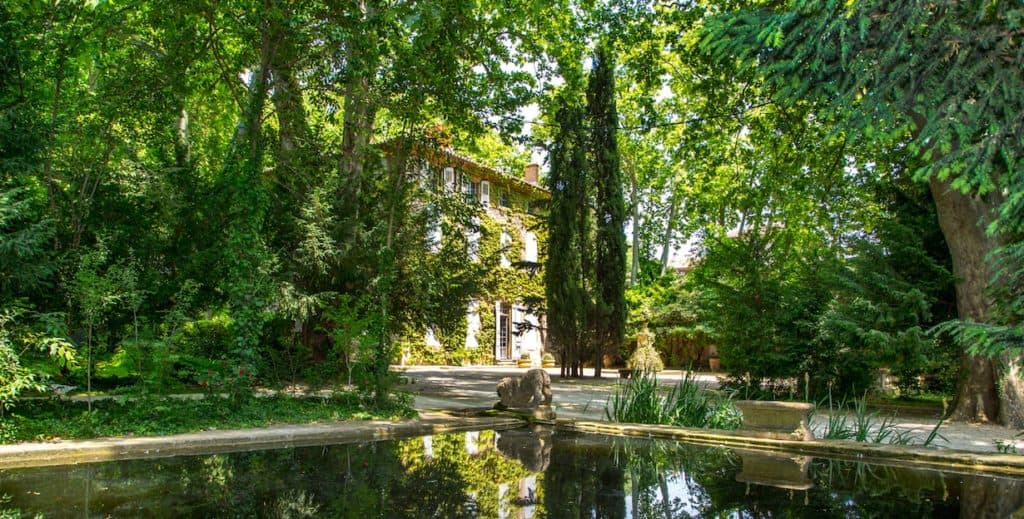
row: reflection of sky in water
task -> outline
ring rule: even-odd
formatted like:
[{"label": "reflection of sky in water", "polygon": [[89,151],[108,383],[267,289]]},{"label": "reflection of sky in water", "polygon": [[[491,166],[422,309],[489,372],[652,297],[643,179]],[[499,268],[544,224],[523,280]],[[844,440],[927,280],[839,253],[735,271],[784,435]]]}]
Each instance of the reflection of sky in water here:
[{"label": "reflection of sky in water", "polygon": [[[685,472],[677,473],[673,472],[666,476],[667,499],[670,504],[672,511],[676,514],[682,513],[689,517],[695,517],[699,515],[699,509],[693,505],[700,499],[699,493],[694,493],[690,486],[696,485],[687,478]],[[625,496],[626,517],[634,517],[634,508],[633,498],[628,489]],[[662,507],[664,498],[660,497],[654,507]]]}]

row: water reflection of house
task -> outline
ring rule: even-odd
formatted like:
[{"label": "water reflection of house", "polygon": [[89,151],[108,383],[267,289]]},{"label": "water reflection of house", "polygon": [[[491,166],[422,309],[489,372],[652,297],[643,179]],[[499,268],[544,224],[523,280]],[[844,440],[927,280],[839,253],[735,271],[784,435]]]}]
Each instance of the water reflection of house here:
[{"label": "water reflection of house", "polygon": [[[518,455],[510,455],[499,448],[501,431],[484,431],[436,436],[426,436],[410,441],[421,445],[420,455],[407,460],[410,467],[452,459],[458,463],[467,501],[464,508],[486,516],[510,519],[529,519],[537,515],[544,515],[542,499],[543,472],[535,472],[522,463]],[[452,454],[464,450],[465,456]]]},{"label": "water reflection of house", "polygon": [[[424,184],[448,196],[462,200],[479,210],[473,221],[482,228],[500,228],[500,245],[503,251],[498,269],[515,269],[518,275],[539,276],[539,258],[544,246],[534,228],[546,209],[551,194],[538,183],[539,165],[531,164],[526,167],[522,178],[517,178],[477,163],[444,147],[428,148],[418,145],[413,148],[410,164]],[[526,353],[536,365],[540,362],[545,346],[543,319],[522,299],[481,298],[469,301],[466,309],[467,323],[464,348],[473,349],[492,346],[481,342],[481,337],[493,338],[493,359],[499,364],[514,362]],[[433,215],[436,220],[428,226],[427,242],[435,253],[443,239],[442,214]],[[479,261],[481,232],[466,230],[465,235],[467,244],[466,261]],[[440,348],[441,344],[432,328],[424,332],[424,341],[429,348]],[[498,288],[497,293],[522,293],[521,286],[507,286]],[[516,276],[496,276],[507,284],[516,284]],[[543,298],[543,291],[530,297]]]}]

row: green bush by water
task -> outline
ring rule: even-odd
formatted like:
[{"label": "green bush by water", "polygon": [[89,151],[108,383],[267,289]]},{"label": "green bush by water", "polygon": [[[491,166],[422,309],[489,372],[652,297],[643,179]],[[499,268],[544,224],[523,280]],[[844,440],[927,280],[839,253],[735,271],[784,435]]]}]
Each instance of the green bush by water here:
[{"label": "green bush by water", "polygon": [[663,395],[655,373],[644,371],[634,373],[628,381],[614,392],[605,411],[608,419],[616,422],[637,423],[720,429],[735,429],[741,424],[741,415],[728,398],[721,398],[699,387],[692,374],[687,373],[679,383]]},{"label": "green bush by water", "polygon": [[211,394],[189,398],[162,397],[158,398],[112,398],[94,402],[89,412],[85,403],[54,400],[24,401],[15,412],[0,419],[0,443],[121,436],[165,435],[206,430],[261,427],[287,423],[305,423],[351,419],[366,419],[408,417],[415,415],[408,393],[395,395],[384,405],[378,406],[367,395],[356,392],[343,392],[328,398],[279,395],[265,397],[227,398]]}]

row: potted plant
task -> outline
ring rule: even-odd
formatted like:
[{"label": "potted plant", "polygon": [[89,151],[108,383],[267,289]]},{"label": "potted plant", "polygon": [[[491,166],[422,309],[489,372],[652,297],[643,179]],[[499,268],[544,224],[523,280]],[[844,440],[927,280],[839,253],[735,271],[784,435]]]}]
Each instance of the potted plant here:
[{"label": "potted plant", "polygon": [[713,372],[717,372],[721,369],[721,364],[719,356],[717,350],[713,350],[710,354],[708,359],[709,369]]},{"label": "potted plant", "polygon": [[522,353],[520,357],[517,362],[517,366],[521,368],[530,368],[532,365],[532,361],[529,353]]},{"label": "potted plant", "polygon": [[555,367],[555,360],[554,356],[550,353],[544,353],[542,357],[542,368],[551,368]]}]

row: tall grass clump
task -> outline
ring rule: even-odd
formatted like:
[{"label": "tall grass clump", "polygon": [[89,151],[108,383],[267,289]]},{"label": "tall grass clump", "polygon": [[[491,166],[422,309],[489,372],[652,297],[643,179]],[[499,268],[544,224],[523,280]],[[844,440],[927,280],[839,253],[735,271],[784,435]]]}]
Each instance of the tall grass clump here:
[{"label": "tall grass clump", "polygon": [[678,384],[667,391],[662,390],[654,373],[646,371],[634,372],[632,377],[614,392],[606,408],[606,416],[610,421],[619,422],[725,429],[735,429],[741,424],[741,415],[728,398],[720,397],[700,388],[693,376],[688,373]]},{"label": "tall grass clump", "polygon": [[931,446],[936,440],[949,441],[938,432],[944,420],[939,421],[929,434],[922,439],[915,430],[901,430],[895,426],[895,416],[880,416],[877,411],[867,411],[866,395],[848,402],[842,398],[837,404],[833,400],[830,392],[826,400],[819,403],[815,408],[828,408],[828,418],[824,429],[815,433],[821,439],[849,440],[866,443]]}]

